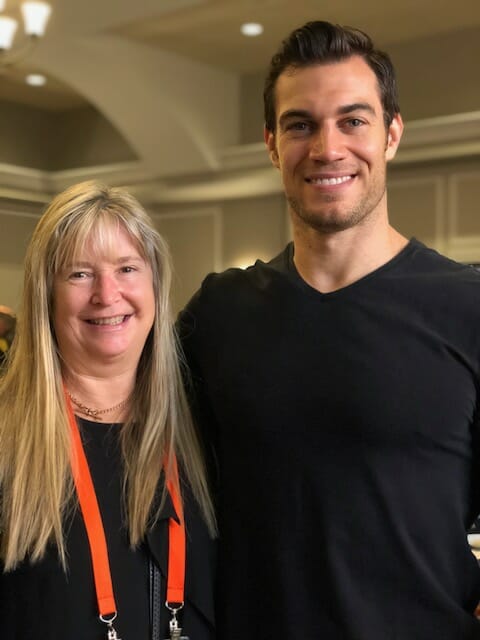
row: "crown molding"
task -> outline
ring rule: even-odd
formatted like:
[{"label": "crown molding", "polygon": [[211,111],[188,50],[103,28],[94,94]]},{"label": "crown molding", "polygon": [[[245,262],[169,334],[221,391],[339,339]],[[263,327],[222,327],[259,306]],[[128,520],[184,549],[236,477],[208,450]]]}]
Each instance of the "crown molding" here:
[{"label": "crown molding", "polygon": [[[43,204],[51,199],[52,195],[61,191],[71,184],[91,179],[97,179],[111,185],[122,185],[127,187],[141,199],[160,204],[217,201],[268,195],[282,192],[282,186],[276,170],[271,167],[264,143],[225,147],[218,152],[218,169],[206,174],[177,178],[173,176],[158,176],[152,168],[140,162],[131,162],[51,172],[0,164],[0,198]],[[407,122],[402,141],[392,165],[407,165],[441,160],[467,158],[480,155],[480,111],[476,111]]]},{"label": "crown molding", "polygon": [[400,164],[424,162],[440,160],[463,158],[480,155],[480,111],[443,116],[407,122],[405,128],[401,143],[393,164]]}]

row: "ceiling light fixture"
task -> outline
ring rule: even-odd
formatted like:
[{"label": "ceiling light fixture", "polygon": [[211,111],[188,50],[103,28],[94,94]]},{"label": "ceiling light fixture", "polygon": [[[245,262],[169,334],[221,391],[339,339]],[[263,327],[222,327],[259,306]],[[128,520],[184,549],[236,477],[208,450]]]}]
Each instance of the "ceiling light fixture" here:
[{"label": "ceiling light fixture", "polygon": [[242,24],[240,29],[242,34],[249,37],[253,37],[258,36],[262,34],[264,29],[262,24],[258,23],[251,22]]},{"label": "ceiling light fixture", "polygon": [[[24,1],[19,5],[23,20],[23,27],[26,38],[26,42],[19,46],[18,50],[14,50],[13,45],[14,38],[17,30],[19,21],[17,18],[2,14],[0,16],[0,65],[9,65],[17,62],[28,54],[32,48],[44,34],[51,12],[51,7],[48,3],[41,0]],[[5,11],[5,0],[0,0],[0,12]]]},{"label": "ceiling light fixture", "polygon": [[43,74],[33,73],[32,74],[28,74],[25,78],[25,82],[29,85],[35,87],[40,87],[45,85],[47,80],[45,76]]}]

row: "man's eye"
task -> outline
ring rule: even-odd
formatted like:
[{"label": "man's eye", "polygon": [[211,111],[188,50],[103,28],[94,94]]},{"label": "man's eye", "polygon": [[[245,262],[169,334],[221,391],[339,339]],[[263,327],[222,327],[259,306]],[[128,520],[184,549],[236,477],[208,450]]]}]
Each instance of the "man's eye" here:
[{"label": "man's eye", "polygon": [[305,122],[294,122],[287,126],[289,130],[299,131],[303,131],[308,129],[308,124]]},{"label": "man's eye", "polygon": [[364,123],[361,119],[357,118],[350,118],[348,122],[349,126],[356,128],[364,124]]}]

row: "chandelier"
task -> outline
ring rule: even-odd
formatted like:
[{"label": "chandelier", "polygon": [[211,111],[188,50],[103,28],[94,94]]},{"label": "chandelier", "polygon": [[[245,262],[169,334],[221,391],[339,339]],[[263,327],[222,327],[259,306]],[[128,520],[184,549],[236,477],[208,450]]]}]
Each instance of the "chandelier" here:
[{"label": "chandelier", "polygon": [[19,21],[15,18],[4,14],[6,0],[0,0],[0,66],[5,66],[13,64],[17,62],[30,53],[31,50],[44,34],[51,12],[51,6],[46,2],[39,0],[21,2],[20,9],[23,20],[23,28],[25,36],[24,42],[17,47],[14,47],[14,40]]}]

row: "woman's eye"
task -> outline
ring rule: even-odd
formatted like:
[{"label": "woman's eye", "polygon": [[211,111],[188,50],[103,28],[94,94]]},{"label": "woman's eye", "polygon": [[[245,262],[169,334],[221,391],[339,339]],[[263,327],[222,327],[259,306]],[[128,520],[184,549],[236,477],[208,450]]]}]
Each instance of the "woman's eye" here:
[{"label": "woman's eye", "polygon": [[135,268],[131,266],[123,266],[121,270],[124,273],[131,273],[135,271]]},{"label": "woman's eye", "polygon": [[69,277],[72,279],[83,279],[87,277],[88,275],[87,273],[82,271],[77,271],[79,272],[75,272],[71,273]]}]

